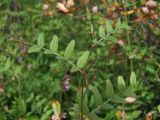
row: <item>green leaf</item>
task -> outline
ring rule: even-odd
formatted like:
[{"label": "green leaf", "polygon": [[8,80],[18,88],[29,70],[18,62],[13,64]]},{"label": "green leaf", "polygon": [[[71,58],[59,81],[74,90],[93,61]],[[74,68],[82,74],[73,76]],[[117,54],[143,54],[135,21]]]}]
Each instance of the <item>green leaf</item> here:
[{"label": "green leaf", "polygon": [[58,50],[58,37],[55,35],[54,35],[50,44],[50,50],[54,52],[55,54]]},{"label": "green leaf", "polygon": [[26,100],[27,103],[31,102],[34,98],[34,94],[32,92],[30,95]]},{"label": "green leaf", "polygon": [[50,116],[52,112],[52,110],[48,110],[47,112],[43,113],[43,114],[40,120],[47,120]]},{"label": "green leaf", "polygon": [[113,28],[111,24],[110,20],[106,20],[106,24],[107,32],[109,33],[113,31]]},{"label": "green leaf", "polygon": [[136,86],[137,84],[137,80],[136,76],[134,72],[132,72],[130,78],[130,83],[132,87]]},{"label": "green leaf", "polygon": [[128,97],[129,96],[135,98],[137,98],[137,96],[134,92],[133,93],[131,89],[128,89],[124,91],[123,94],[124,96]]},{"label": "green leaf", "polygon": [[132,29],[131,28],[131,27],[124,23],[122,25],[121,23],[121,28],[128,30]]},{"label": "green leaf", "polygon": [[71,70],[69,71],[72,73],[77,72],[79,70],[76,66],[72,66]]},{"label": "green leaf", "polygon": [[40,33],[38,36],[38,45],[42,47],[46,46],[45,45],[44,37],[44,33]]},{"label": "green leaf", "polygon": [[75,40],[72,40],[68,45],[66,49],[65,48],[64,56],[67,60],[68,59],[72,57],[74,51],[75,45]]},{"label": "green leaf", "polygon": [[39,120],[39,118],[34,116],[30,116],[24,119],[25,120]]},{"label": "green leaf", "polygon": [[113,43],[117,43],[117,41],[118,41],[116,37],[112,36],[107,36],[106,39],[112,41]]},{"label": "green leaf", "polygon": [[98,33],[101,38],[104,38],[105,36],[105,31],[102,25],[101,27],[100,25]]},{"label": "green leaf", "polygon": [[39,52],[41,50],[41,46],[35,45],[34,45],[28,49],[28,53]]},{"label": "green leaf", "polygon": [[147,71],[149,72],[153,74],[157,71],[154,69],[154,66],[147,64],[146,68],[146,72]]},{"label": "green leaf", "polygon": [[49,50],[45,49],[44,54],[53,54],[53,52]]},{"label": "green leaf", "polygon": [[11,62],[9,58],[6,60],[5,67],[5,69],[8,70],[10,68],[11,64]]},{"label": "green leaf", "polygon": [[112,102],[117,103],[126,103],[124,98],[120,97],[116,95],[115,95],[112,100]]},{"label": "green leaf", "polygon": [[92,86],[91,88],[90,86],[90,88],[94,95],[96,105],[98,105],[102,103],[103,102],[102,97],[98,89],[97,88]]},{"label": "green leaf", "polygon": [[84,68],[87,63],[89,55],[89,51],[85,51],[82,55],[78,60],[77,63],[77,67],[80,69]]},{"label": "green leaf", "polygon": [[115,28],[121,28],[121,23],[120,19],[118,19],[115,26],[117,27]]},{"label": "green leaf", "polygon": [[126,86],[125,82],[122,76],[118,76],[118,89],[121,93],[124,89],[125,91]]},{"label": "green leaf", "polygon": [[109,81],[111,80],[107,80],[106,83],[106,94],[108,99],[112,98],[115,94],[113,86],[111,82]]},{"label": "green leaf", "polygon": [[102,106],[102,108],[100,109],[106,110],[110,110],[114,108],[114,106],[110,104],[106,103]]},{"label": "green leaf", "polygon": [[88,96],[85,96],[84,99],[83,103],[83,107],[84,115],[90,114],[89,113],[88,100]]},{"label": "green leaf", "polygon": [[92,120],[105,120],[101,118],[100,117],[93,113],[89,116],[91,119]]},{"label": "green leaf", "polygon": [[134,110],[131,114],[132,118],[135,119],[139,117],[142,112],[139,110],[135,111]]},{"label": "green leaf", "polygon": [[18,99],[17,102],[17,107],[19,116],[20,115],[25,115],[26,111],[26,105],[24,99]]},{"label": "green leaf", "polygon": [[159,114],[160,112],[160,105],[158,105],[158,108],[157,106],[158,109]]}]

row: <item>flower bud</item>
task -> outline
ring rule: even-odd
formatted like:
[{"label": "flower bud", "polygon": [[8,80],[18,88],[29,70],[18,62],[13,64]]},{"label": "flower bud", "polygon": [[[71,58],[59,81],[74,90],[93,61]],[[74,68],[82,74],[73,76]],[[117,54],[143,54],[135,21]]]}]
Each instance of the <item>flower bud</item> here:
[{"label": "flower bud", "polygon": [[146,14],[150,13],[149,12],[149,11],[148,7],[142,7],[142,12]]},{"label": "flower bud", "polygon": [[92,9],[93,13],[98,13],[98,6],[93,6]]},{"label": "flower bud", "polygon": [[43,4],[43,10],[48,10],[49,9],[49,5],[47,4]]}]

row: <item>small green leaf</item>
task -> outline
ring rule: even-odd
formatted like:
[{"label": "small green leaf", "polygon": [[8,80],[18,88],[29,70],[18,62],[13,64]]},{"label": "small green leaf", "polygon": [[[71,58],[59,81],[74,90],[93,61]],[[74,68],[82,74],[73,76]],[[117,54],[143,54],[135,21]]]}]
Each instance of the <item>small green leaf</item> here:
[{"label": "small green leaf", "polygon": [[89,114],[88,99],[88,96],[86,96],[84,97],[83,106],[83,110],[85,115]]},{"label": "small green leaf", "polygon": [[122,25],[121,23],[121,28],[128,30],[132,29],[131,28],[131,27],[124,23]]},{"label": "small green leaf", "polygon": [[113,31],[113,28],[111,24],[110,20],[106,20],[106,24],[107,32],[109,33]]},{"label": "small green leaf", "polygon": [[41,33],[38,35],[38,45],[42,47],[44,47],[45,46],[44,35],[45,34]]},{"label": "small green leaf", "polygon": [[54,52],[55,54],[58,50],[58,37],[55,35],[54,35],[50,44],[50,50]]},{"label": "small green leaf", "polygon": [[118,21],[117,21],[115,26],[117,27],[115,28],[121,28],[121,22],[119,18]]},{"label": "small green leaf", "polygon": [[105,120],[101,118],[94,113],[93,112],[90,116],[91,120]]},{"label": "small green leaf", "polygon": [[35,116],[30,116],[24,119],[25,120],[39,120],[39,118]]},{"label": "small green leaf", "polygon": [[6,60],[5,67],[5,69],[8,70],[10,68],[11,64],[11,62],[9,58]]},{"label": "small green leaf", "polygon": [[156,71],[153,65],[147,64],[146,69],[147,72],[154,74]]},{"label": "small green leaf", "polygon": [[68,59],[72,57],[74,51],[75,45],[75,40],[72,40],[68,45],[66,49],[65,48],[64,56],[67,60]]},{"label": "small green leaf", "polygon": [[129,96],[135,98],[137,98],[137,96],[134,92],[133,93],[131,89],[126,89],[123,93],[124,96],[128,97]]},{"label": "small green leaf", "polygon": [[21,98],[17,99],[17,109],[19,113],[17,114],[21,115],[24,115],[26,112],[26,105],[24,99],[19,99]]},{"label": "small green leaf", "polygon": [[69,71],[72,73],[77,72],[79,70],[76,66],[72,66],[71,70]]},{"label": "small green leaf", "polygon": [[134,72],[132,72],[130,78],[130,83],[132,87],[136,86],[137,82],[137,80],[136,76]]},{"label": "small green leaf", "polygon": [[89,55],[89,51],[87,51],[83,53],[82,56],[78,59],[77,63],[77,67],[80,69],[84,68],[87,63]]},{"label": "small green leaf", "polygon": [[158,109],[159,114],[160,112],[160,105],[158,105],[158,108],[157,106]]},{"label": "small green leaf", "polygon": [[49,50],[46,49],[44,52],[44,54],[53,54],[53,52]]},{"label": "small green leaf", "polygon": [[44,50],[44,54],[53,54],[53,52],[49,50],[45,49],[47,50]]},{"label": "small green leaf", "polygon": [[109,110],[114,109],[114,106],[108,103],[105,103],[102,107],[101,109],[105,110]]},{"label": "small green leaf", "polygon": [[26,100],[27,103],[31,102],[34,98],[34,94],[32,92],[30,95]]},{"label": "small green leaf", "polygon": [[107,80],[106,83],[106,94],[108,99],[112,98],[115,94],[113,86],[110,80]]},{"label": "small green leaf", "polygon": [[95,43],[97,43],[97,39],[95,39],[97,38],[93,39],[93,43],[97,44]]},{"label": "small green leaf", "polygon": [[112,100],[112,102],[117,103],[124,103],[122,104],[126,103],[124,98],[120,97],[117,95],[115,95]]},{"label": "small green leaf", "polygon": [[33,46],[28,49],[28,53],[39,52],[41,50],[41,46],[35,45]]},{"label": "small green leaf", "polygon": [[117,43],[117,41],[118,41],[116,37],[112,36],[107,36],[106,39],[113,42],[113,43]]},{"label": "small green leaf", "polygon": [[125,90],[126,86],[125,82],[122,76],[118,76],[118,89],[121,93],[121,91]]},{"label": "small green leaf", "polygon": [[132,118],[135,119],[139,117],[142,112],[139,110],[135,111],[134,110],[131,114]]},{"label": "small green leaf", "polygon": [[105,36],[105,31],[102,25],[101,27],[100,25],[98,33],[101,38],[104,38]]},{"label": "small green leaf", "polygon": [[52,110],[48,110],[47,112],[43,113],[43,114],[40,120],[47,120],[50,116],[52,112]]},{"label": "small green leaf", "polygon": [[98,89],[97,88],[92,86],[93,87],[90,87],[92,92],[93,92],[95,100],[96,105],[98,105],[102,103],[103,102],[102,97]]}]

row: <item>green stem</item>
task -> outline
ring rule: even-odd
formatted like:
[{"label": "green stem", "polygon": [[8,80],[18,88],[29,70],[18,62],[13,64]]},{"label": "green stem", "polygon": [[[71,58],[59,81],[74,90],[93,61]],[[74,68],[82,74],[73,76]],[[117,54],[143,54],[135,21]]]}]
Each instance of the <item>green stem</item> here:
[{"label": "green stem", "polygon": [[[131,55],[131,42],[129,32],[127,30],[127,40],[129,48],[129,55]],[[131,58],[130,60],[130,64],[129,62],[130,66],[130,72],[134,71],[133,70],[133,62]],[[128,18],[129,17],[125,16],[125,21],[128,25]]]},{"label": "green stem", "polygon": [[[83,120],[83,113],[84,115],[83,110],[83,105],[84,91],[84,85],[86,85],[88,80],[88,78],[85,72],[83,71],[80,72],[84,79],[81,80],[81,97],[80,106],[81,104],[80,109],[81,113],[80,118],[80,120]],[[83,82],[83,80],[84,80],[84,81]],[[85,81],[87,82],[84,82]]]},{"label": "green stem", "polygon": [[21,82],[19,78],[18,80],[18,87],[19,97],[21,100]]},{"label": "green stem", "polygon": [[[73,62],[67,59],[61,55],[57,53],[53,53],[50,49],[47,49],[43,47],[40,49],[46,50],[52,52],[52,53],[65,61],[66,61],[71,65],[76,68],[79,72],[82,72]],[[13,41],[27,44],[33,46],[36,44],[29,43],[24,41],[14,40]]]},{"label": "green stem", "polygon": [[[129,47],[129,55],[131,55],[131,51],[132,53],[131,48],[131,42],[129,32],[128,30],[126,35],[128,36],[126,36],[128,45]],[[133,70],[133,63],[132,59],[128,60],[131,62],[129,62],[130,66],[130,72],[134,71]],[[126,14],[125,19],[126,24],[128,24],[128,16]],[[125,0],[122,1],[123,3],[124,4],[128,2]],[[124,5],[124,9],[126,11],[127,11],[125,7]],[[127,57],[127,59],[128,59],[128,58]]]},{"label": "green stem", "polygon": [[80,120],[83,120],[83,94],[84,96],[83,89],[83,78],[81,81],[81,111]]}]

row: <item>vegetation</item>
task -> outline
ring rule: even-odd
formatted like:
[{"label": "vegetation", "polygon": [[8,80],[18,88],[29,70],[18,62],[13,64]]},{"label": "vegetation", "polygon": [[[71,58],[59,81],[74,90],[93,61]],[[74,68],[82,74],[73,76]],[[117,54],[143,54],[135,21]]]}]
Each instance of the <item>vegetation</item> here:
[{"label": "vegetation", "polygon": [[118,0],[114,1],[110,0],[30,0],[1,0],[0,5],[0,58],[0,120],[156,120],[160,119],[160,97],[159,93],[160,83],[160,20],[160,4],[158,0]]}]

